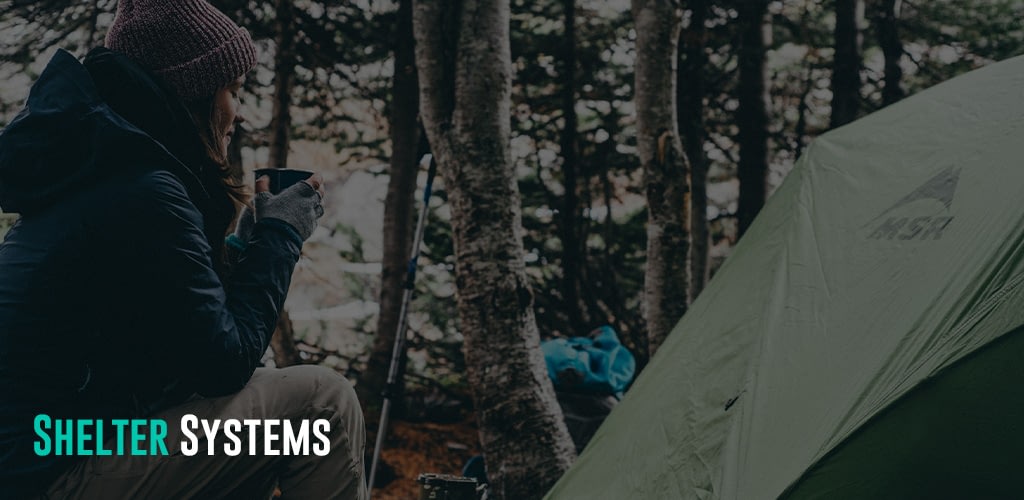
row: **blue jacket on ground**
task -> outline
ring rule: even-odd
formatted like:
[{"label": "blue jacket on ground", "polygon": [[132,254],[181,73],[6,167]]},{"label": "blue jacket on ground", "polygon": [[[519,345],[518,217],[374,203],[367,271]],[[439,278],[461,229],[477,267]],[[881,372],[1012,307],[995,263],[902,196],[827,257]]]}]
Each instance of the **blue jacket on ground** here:
[{"label": "blue jacket on ground", "polygon": [[58,51],[32,88],[26,107],[0,134],[0,209],[21,215],[0,246],[0,484],[5,498],[39,494],[75,459],[34,454],[33,417],[45,413],[54,418],[136,418],[179,403],[193,394],[216,396],[235,392],[247,383],[268,345],[303,242],[289,225],[273,219],[259,222],[246,250],[229,274],[223,263],[222,242],[235,209],[221,184],[219,168],[207,160],[183,105],[139,67],[117,52],[97,48],[81,63],[67,52]]}]

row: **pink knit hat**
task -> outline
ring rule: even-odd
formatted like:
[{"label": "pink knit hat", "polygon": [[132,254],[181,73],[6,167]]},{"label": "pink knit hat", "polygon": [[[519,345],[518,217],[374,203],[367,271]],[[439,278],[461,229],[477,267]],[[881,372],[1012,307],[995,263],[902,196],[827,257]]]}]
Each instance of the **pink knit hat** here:
[{"label": "pink knit hat", "polygon": [[164,80],[185,102],[212,96],[219,90],[253,69],[256,63],[255,47],[249,33],[204,0],[119,0],[115,19],[106,37],[106,47],[123,53]]}]

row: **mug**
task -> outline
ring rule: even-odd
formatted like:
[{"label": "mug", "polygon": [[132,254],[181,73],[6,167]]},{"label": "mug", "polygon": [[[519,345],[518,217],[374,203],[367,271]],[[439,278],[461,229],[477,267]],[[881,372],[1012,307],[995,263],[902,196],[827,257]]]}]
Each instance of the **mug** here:
[{"label": "mug", "polygon": [[257,180],[266,174],[270,179],[270,193],[275,195],[280,193],[283,190],[299,182],[310,178],[314,173],[310,171],[292,169],[270,168],[256,169],[254,173]]}]

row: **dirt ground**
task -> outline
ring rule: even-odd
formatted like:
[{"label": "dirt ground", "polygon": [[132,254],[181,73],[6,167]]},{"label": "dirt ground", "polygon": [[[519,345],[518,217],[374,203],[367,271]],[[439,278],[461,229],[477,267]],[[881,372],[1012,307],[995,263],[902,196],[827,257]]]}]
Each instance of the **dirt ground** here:
[{"label": "dirt ground", "polygon": [[374,489],[372,496],[375,500],[415,500],[419,498],[419,485],[415,482],[420,473],[432,473],[461,475],[461,469],[468,459],[480,453],[478,436],[475,418],[471,417],[456,424],[422,423],[413,423],[393,420],[382,455],[383,461],[394,468],[395,479],[382,489]]}]

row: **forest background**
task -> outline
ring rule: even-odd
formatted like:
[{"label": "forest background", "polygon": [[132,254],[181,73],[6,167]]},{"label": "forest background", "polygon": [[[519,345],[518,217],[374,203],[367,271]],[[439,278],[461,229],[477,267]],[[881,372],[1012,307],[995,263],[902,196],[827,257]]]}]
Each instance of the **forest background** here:
[{"label": "forest background", "polygon": [[[242,110],[248,120],[232,145],[233,163],[249,183],[253,168],[284,167],[318,170],[328,179],[327,213],[305,250],[266,364],[320,363],[336,368],[356,382],[373,436],[397,322],[417,205],[427,175],[419,159],[430,151],[440,160],[410,315],[406,390],[398,399],[397,417],[414,421],[472,422],[488,462],[528,463],[492,478],[499,486],[530,476],[527,486],[498,489],[505,498],[531,498],[543,493],[573,459],[554,421],[560,414],[544,380],[490,383],[485,365],[497,363],[514,375],[536,371],[539,339],[584,335],[597,326],[611,324],[642,367],[727,256],[813,138],[948,78],[1024,52],[1024,0],[720,0],[660,1],[537,0],[434,2],[403,0],[211,0],[251,32],[260,49],[260,64],[246,82]],[[79,56],[101,43],[115,11],[115,0],[0,0],[0,126],[17,114],[35,77],[58,46]],[[517,420],[538,422],[538,447],[522,447],[493,415],[504,399],[527,402]],[[494,117],[493,127],[459,127],[459,116]],[[480,312],[483,297],[510,310]],[[509,216],[481,221],[481,206]],[[495,252],[505,255],[504,264],[487,267]],[[487,142],[502,144],[492,152],[473,148]],[[510,396],[510,386],[521,386],[524,396]],[[493,251],[471,249],[476,240]]]}]

